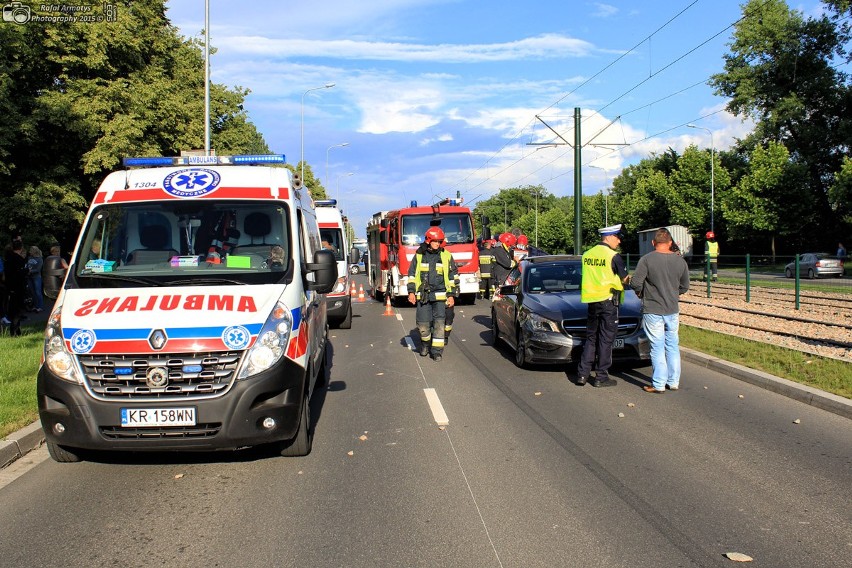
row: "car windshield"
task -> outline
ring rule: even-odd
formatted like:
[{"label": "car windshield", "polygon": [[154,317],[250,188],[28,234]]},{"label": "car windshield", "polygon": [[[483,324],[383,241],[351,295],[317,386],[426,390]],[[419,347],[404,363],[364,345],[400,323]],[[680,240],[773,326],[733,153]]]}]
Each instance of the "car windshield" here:
[{"label": "car windshield", "polygon": [[580,291],[582,279],[580,262],[572,260],[558,263],[546,264],[529,264],[527,268],[524,289],[527,294]]},{"label": "car windshield", "polygon": [[[445,234],[446,244],[466,244],[474,242],[473,231],[470,215],[465,213],[454,213],[446,214],[442,213],[439,226]],[[402,240],[404,245],[416,245],[423,242],[425,233],[430,227],[433,220],[432,214],[419,214],[417,215],[405,215],[402,219]]]},{"label": "car windshield", "polygon": [[291,233],[287,206],[279,202],[231,202],[205,199],[189,201],[175,200],[128,204],[106,204],[93,211],[80,243],[70,285],[77,287],[113,287],[223,284],[255,284],[278,282],[287,273],[291,273]]}]

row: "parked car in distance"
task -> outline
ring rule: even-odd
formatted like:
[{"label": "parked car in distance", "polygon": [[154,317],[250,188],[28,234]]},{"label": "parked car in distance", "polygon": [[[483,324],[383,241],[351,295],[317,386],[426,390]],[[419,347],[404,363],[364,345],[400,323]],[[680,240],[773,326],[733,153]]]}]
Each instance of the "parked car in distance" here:
[{"label": "parked car in distance", "polygon": [[367,257],[367,253],[365,252],[360,256],[360,260],[356,263],[351,263],[349,266],[349,270],[350,274],[354,274],[363,273],[367,271],[365,265]]},{"label": "parked car in distance", "polygon": [[[799,271],[800,277],[814,278],[830,276],[841,277],[844,272],[843,262],[835,257],[827,253],[805,253],[800,255],[799,266]],[[785,276],[792,279],[795,275],[795,260],[786,265],[785,270]]]},{"label": "parked car in distance", "polygon": [[[579,360],[586,335],[588,305],[580,301],[582,273],[581,257],[573,255],[550,255],[525,258],[510,274],[506,282],[492,300],[491,318],[492,340],[496,347],[502,341],[515,351],[515,364],[521,368],[534,363],[561,363]],[[650,346],[641,324],[641,301],[632,290],[628,290],[619,309],[619,329],[613,348],[613,361],[648,361]]]}]

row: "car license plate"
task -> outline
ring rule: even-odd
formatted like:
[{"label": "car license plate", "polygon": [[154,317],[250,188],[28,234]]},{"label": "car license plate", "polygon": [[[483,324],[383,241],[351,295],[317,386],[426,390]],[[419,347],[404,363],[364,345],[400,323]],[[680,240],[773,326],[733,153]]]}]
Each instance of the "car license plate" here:
[{"label": "car license plate", "polygon": [[616,349],[620,349],[624,347],[624,339],[615,339],[613,343],[613,348]]},{"label": "car license plate", "polygon": [[192,407],[185,408],[163,408],[135,409],[121,408],[121,427],[151,427],[174,426],[196,426],[196,408]]}]

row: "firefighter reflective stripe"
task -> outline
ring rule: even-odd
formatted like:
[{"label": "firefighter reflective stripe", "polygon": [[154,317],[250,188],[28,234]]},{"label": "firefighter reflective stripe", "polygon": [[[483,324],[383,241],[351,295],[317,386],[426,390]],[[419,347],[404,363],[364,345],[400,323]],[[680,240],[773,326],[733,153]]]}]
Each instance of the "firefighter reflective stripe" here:
[{"label": "firefighter reflective stripe", "polygon": [[422,342],[425,343],[426,343],[432,340],[432,336],[430,332],[429,334],[420,336]]},{"label": "firefighter reflective stripe", "polygon": [[[453,291],[453,282],[449,279],[451,255],[447,250],[440,251],[440,263],[435,265],[438,273],[443,276],[445,286],[445,290],[443,298],[435,298],[439,300],[446,300],[446,292]],[[421,286],[422,280],[421,274],[429,271],[429,263],[424,260],[424,255],[419,253],[415,255],[416,269],[414,279],[415,290],[419,291]]]},{"label": "firefighter reflective stripe", "polygon": [[707,252],[711,259],[717,259],[719,252],[719,246],[718,242],[709,242],[709,240],[706,244]]},{"label": "firefighter reflective stripe", "polygon": [[621,280],[613,271],[611,262],[616,253],[613,249],[603,244],[599,244],[584,253],[582,259],[582,277],[581,302],[586,303],[598,302],[613,298],[613,290],[622,291],[623,287]]},{"label": "firefighter reflective stripe", "polygon": [[444,291],[436,291],[435,294],[434,292],[436,301],[445,301],[447,298],[447,293]]},{"label": "firefighter reflective stripe", "polygon": [[437,336],[432,338],[432,343],[431,341],[432,348],[437,349],[442,349],[444,346],[445,342],[443,337],[439,338]]}]

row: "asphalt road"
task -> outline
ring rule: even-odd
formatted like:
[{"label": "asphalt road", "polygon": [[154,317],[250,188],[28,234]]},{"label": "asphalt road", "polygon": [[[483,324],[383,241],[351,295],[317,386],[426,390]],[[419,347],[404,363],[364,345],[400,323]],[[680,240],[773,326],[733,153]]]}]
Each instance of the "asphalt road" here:
[{"label": "asphalt road", "polygon": [[[492,567],[609,567],[730,566],[723,554],[736,551],[754,557],[753,567],[847,566],[852,552],[852,421],[686,362],[680,391],[657,396],[643,392],[650,368],[616,370],[619,386],[603,390],[572,385],[562,369],[518,370],[509,351],[491,347],[487,303],[460,307],[445,359],[438,364],[409,350],[406,337],[416,337],[413,308],[397,308],[398,317],[382,316],[383,306],[371,301],[356,305],[352,330],[332,330],[334,352],[330,386],[314,398],[315,441],[310,457],[282,458],[263,450],[218,454],[103,455],[95,462],[56,464],[40,449],[20,461],[21,473],[0,489],[0,567],[95,566]],[[450,423],[440,430],[424,389],[433,389]]]}]

